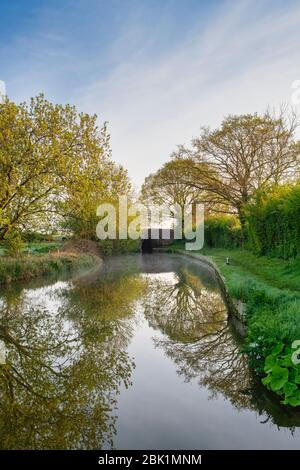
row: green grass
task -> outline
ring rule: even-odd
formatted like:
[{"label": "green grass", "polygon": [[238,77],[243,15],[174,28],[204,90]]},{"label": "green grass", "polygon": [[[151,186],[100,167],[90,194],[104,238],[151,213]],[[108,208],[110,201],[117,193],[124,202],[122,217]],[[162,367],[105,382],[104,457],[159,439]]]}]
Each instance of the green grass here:
[{"label": "green grass", "polygon": [[[62,242],[33,242],[29,243],[26,243],[23,250],[22,251],[23,254],[33,256],[43,256],[48,253],[51,252],[59,250],[62,246]],[[7,252],[4,245],[2,243],[0,246],[0,257],[7,256]]]},{"label": "green grass", "polygon": [[[43,256],[49,253],[50,252],[59,250],[62,246],[63,244],[60,242],[33,242],[31,243],[25,243],[24,249],[22,251],[23,254],[33,256]],[[0,246],[0,256],[7,256],[7,252],[3,244],[1,245]]]},{"label": "green grass", "polygon": [[[300,292],[300,257],[289,261],[285,261],[275,258],[259,257],[246,250],[240,249],[209,248],[204,248],[199,251],[192,251],[192,253],[206,256],[212,260],[218,267],[227,282],[233,285],[241,279],[250,279],[263,284],[270,289],[276,288],[285,290],[292,293]],[[176,241],[166,249],[169,251],[175,251],[178,249],[184,249],[184,243],[181,241]],[[226,257],[229,257],[230,264],[226,266]]]},{"label": "green grass", "polygon": [[31,243],[27,243],[23,251],[23,252],[32,256],[42,256],[51,252],[56,251],[62,248],[62,243],[58,242],[33,242]]},{"label": "green grass", "polygon": [[[295,260],[285,261],[274,258],[259,257],[246,250],[237,249],[233,250],[219,249],[212,249],[206,248],[200,251],[202,254],[211,258],[218,266],[225,278],[230,278],[240,276],[250,278],[255,281],[260,282],[271,288],[276,288],[290,292],[300,292],[300,258],[296,258]],[[225,261],[228,255],[230,265],[226,265]]]}]

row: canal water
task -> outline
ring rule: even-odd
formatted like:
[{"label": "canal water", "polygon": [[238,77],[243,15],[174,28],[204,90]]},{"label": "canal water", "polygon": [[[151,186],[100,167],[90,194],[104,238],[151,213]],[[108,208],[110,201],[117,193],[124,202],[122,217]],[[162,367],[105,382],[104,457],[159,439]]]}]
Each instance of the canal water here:
[{"label": "canal water", "polygon": [[241,353],[242,345],[231,324],[214,273],[198,261],[181,256],[156,253],[152,255],[129,255],[106,259],[101,267],[68,279],[46,279],[23,285],[15,285],[0,292],[0,448],[5,449],[231,449],[296,449],[300,447],[300,412],[282,406],[276,398],[262,387],[249,370],[246,357]]}]

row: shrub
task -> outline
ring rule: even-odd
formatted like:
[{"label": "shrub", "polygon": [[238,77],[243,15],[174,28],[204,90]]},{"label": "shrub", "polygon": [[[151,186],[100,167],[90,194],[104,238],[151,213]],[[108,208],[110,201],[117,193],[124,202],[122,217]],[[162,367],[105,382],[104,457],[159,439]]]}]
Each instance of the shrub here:
[{"label": "shrub", "polygon": [[25,232],[23,236],[24,240],[29,243],[36,242],[48,242],[53,240],[53,236],[49,234],[45,234],[37,232]]},{"label": "shrub", "polygon": [[283,404],[295,407],[300,405],[300,368],[298,356],[300,341],[299,340],[293,342],[291,347],[283,344],[282,343],[275,346],[265,360],[264,371],[266,375],[262,380],[262,383],[268,388],[283,398]]},{"label": "shrub", "polygon": [[261,192],[258,193],[254,202],[246,208],[246,220],[248,236],[248,245],[251,250],[259,255],[267,255],[287,259],[296,257],[300,252],[300,184],[295,185],[289,185],[274,187],[269,193]]},{"label": "shrub", "polygon": [[6,249],[9,256],[13,257],[17,257],[21,256],[22,251],[24,248],[24,243],[19,233],[14,231],[15,232],[11,232],[6,236],[4,245]]},{"label": "shrub", "polygon": [[237,283],[229,284],[230,295],[241,300],[246,304],[246,319],[248,328],[247,343],[245,349],[249,356],[251,367],[259,374],[263,376],[266,358],[278,344],[283,344],[286,348],[296,340],[300,339],[300,295],[289,293],[249,279],[245,279]]},{"label": "shrub", "polygon": [[231,216],[224,216],[222,217],[210,217],[205,220],[205,245],[209,247],[230,248],[236,248],[242,246],[243,242],[242,230],[239,222],[237,217]]}]

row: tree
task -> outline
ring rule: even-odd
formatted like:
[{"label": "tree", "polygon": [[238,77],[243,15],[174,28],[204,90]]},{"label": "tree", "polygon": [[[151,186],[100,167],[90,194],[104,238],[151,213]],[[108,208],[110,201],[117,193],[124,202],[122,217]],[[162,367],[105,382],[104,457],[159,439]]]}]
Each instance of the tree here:
[{"label": "tree", "polygon": [[130,186],[124,170],[114,164],[111,159],[108,134],[105,124],[100,130],[96,124],[97,116],[80,113],[73,106],[52,104],[41,95],[31,100],[29,104],[23,103],[19,105],[6,99],[0,105],[0,174],[1,178],[0,199],[0,240],[5,238],[9,231],[27,229],[38,226],[40,228],[57,221],[59,217],[83,218],[84,208],[89,206],[91,199],[95,200],[95,193],[100,190],[102,197],[105,192],[109,197],[114,190]]},{"label": "tree", "polygon": [[193,140],[191,148],[180,147],[175,158],[180,158],[185,169],[181,182],[191,187],[214,194],[217,200],[226,204],[238,213],[242,226],[244,221],[243,212],[244,205],[250,202],[257,189],[270,187],[283,181],[294,179],[299,170],[299,148],[294,139],[297,122],[294,114],[288,117],[283,109],[278,117],[273,116],[268,112],[261,116],[257,114],[250,114],[238,116],[228,116],[222,123],[220,128],[212,131],[208,128],[202,128],[200,137]]},{"label": "tree", "polygon": [[[98,219],[96,212],[97,207],[103,202],[108,202],[113,203],[117,208],[119,195],[131,195],[131,184],[126,170],[121,166],[113,162],[111,158],[110,138],[107,132],[106,123],[100,131],[100,137],[98,148],[92,152],[87,158],[83,160],[80,170],[73,174],[69,185],[66,197],[61,201],[59,212],[65,215],[64,226],[72,230],[74,234],[83,238],[96,238],[96,227]],[[100,149],[100,153],[96,152]]]},{"label": "tree", "polygon": [[181,182],[182,173],[186,169],[182,166],[180,161],[172,160],[163,165],[157,172],[148,176],[145,180],[141,190],[141,196],[144,201],[148,201],[150,200],[155,204],[159,205],[166,204],[170,205],[177,204],[183,208],[185,204],[190,204],[200,202],[200,191],[194,187],[191,187]]},{"label": "tree", "polygon": [[203,163],[203,167],[202,188],[198,183],[197,186],[191,177],[191,166],[187,165],[188,159],[185,154],[183,159],[182,154],[179,149],[178,153],[173,153],[172,160],[163,165],[157,172],[148,176],[145,180],[141,190],[141,198],[145,201],[150,201],[158,205],[166,204],[170,206],[178,203],[182,210],[184,205],[205,204],[205,208],[206,214],[223,213],[228,211],[228,204],[225,203],[223,198],[221,199],[211,192],[204,189],[204,174],[207,170],[211,177],[213,171],[207,164]]},{"label": "tree", "polygon": [[[149,205],[162,206],[162,205],[171,207],[175,205],[179,205],[181,209],[181,213],[185,215],[184,206],[191,211],[196,204],[206,204],[205,209],[207,214],[214,212],[217,208],[215,198],[212,194],[197,187],[193,184],[189,183],[190,170],[187,166],[185,161],[183,161],[179,158],[174,158],[166,163],[155,173],[148,176],[145,180],[141,190],[141,198],[143,202]],[[184,234],[184,217],[182,217],[182,231]],[[224,209],[218,204],[218,209]]]}]

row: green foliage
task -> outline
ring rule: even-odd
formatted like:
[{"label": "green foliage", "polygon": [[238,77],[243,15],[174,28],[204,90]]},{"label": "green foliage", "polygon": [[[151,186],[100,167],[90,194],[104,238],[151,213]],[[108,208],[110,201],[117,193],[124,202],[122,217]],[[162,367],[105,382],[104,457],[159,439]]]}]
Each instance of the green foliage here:
[{"label": "green foliage", "polygon": [[219,216],[217,217],[210,217],[205,220],[205,246],[212,247],[231,248],[235,248],[241,246],[243,242],[242,231],[240,224],[237,218],[233,216],[225,216],[221,217]]},{"label": "green foliage", "polygon": [[297,348],[299,345],[300,341],[296,341],[292,344],[292,348],[281,343],[275,346],[265,360],[264,371],[266,375],[262,380],[262,383],[269,389],[284,398],[283,403],[287,405],[296,406],[300,406],[300,365],[293,360],[294,355],[297,354]]},{"label": "green foliage", "polygon": [[51,231],[62,224],[62,219],[67,229],[82,237],[95,237],[96,221],[96,207],[102,202],[112,201],[119,194],[127,194],[130,190],[130,183],[125,170],[111,160],[110,137],[105,123],[100,129],[97,125],[97,116],[80,113],[73,106],[52,104],[41,94],[27,103],[16,104],[7,99],[0,103],[0,240],[3,240],[10,230],[33,232],[37,230]]},{"label": "green foliage", "polygon": [[[232,209],[238,214],[241,223],[244,229],[244,206],[251,202],[257,191],[262,188],[269,189],[275,184],[290,180],[292,175],[296,174],[299,170],[299,145],[296,140],[297,117],[294,113],[288,113],[282,108],[278,114],[271,113],[267,111],[261,115],[257,114],[231,115],[225,117],[220,126],[213,130],[205,126],[201,128],[200,136],[192,139],[190,146],[180,145],[177,151],[172,154],[172,163],[178,160],[179,172],[174,179],[169,176],[162,187],[165,191],[170,184],[176,187],[181,186],[185,189],[194,189],[200,191],[200,199],[205,203],[207,208],[217,212]],[[145,183],[145,187],[151,187],[151,177]]]},{"label": "green foliage", "polygon": [[274,187],[270,192],[259,192],[256,197],[255,202],[246,208],[246,216],[249,244],[249,248],[257,254],[277,257],[285,259],[296,257],[300,252],[300,184]]},{"label": "green foliage", "polygon": [[29,243],[36,242],[48,242],[53,241],[53,236],[48,234],[45,234],[37,232],[25,232],[23,235],[24,240]]},{"label": "green foliage", "polygon": [[37,242],[35,243],[28,243],[24,249],[24,253],[31,255],[35,255],[39,256],[48,254],[51,252],[59,249],[62,248],[62,244],[58,242]]},{"label": "green foliage", "polygon": [[[246,305],[247,337],[245,350],[248,354],[250,365],[259,375],[268,374],[263,381],[264,385],[284,398],[284,404],[295,406],[300,405],[300,391],[294,387],[295,383],[295,366],[288,361],[287,356],[291,357],[292,352],[288,345],[300,337],[300,294],[292,293],[274,288],[267,284],[255,280],[248,275],[241,276],[237,274],[230,277],[227,284],[231,296],[239,299]],[[278,354],[282,352],[273,371],[265,369],[270,363],[270,356],[277,351],[278,345],[283,345]],[[283,369],[284,364],[288,364],[288,370]]]},{"label": "green foliage", "polygon": [[185,181],[181,182],[181,181],[186,175],[186,162],[178,158],[174,158],[171,160],[164,164],[157,172],[146,177],[141,189],[141,200],[145,203],[155,204],[159,205],[166,204],[170,205],[178,204],[183,209],[184,205],[200,202],[204,199],[207,199],[207,194],[193,186],[188,185]]},{"label": "green foliage", "polygon": [[20,257],[22,253],[22,251],[24,247],[24,243],[21,236],[19,232],[13,231],[7,234],[5,238],[5,242],[4,245],[9,256],[14,257]]},{"label": "green foliage", "polygon": [[227,284],[231,297],[241,300],[246,306],[247,338],[245,349],[249,356],[250,364],[253,369],[260,375],[264,373],[264,364],[266,357],[270,354],[270,350],[279,344],[283,344],[288,345],[300,337],[300,295],[297,293],[292,293],[271,287],[270,285],[254,280],[250,275],[241,277],[236,275],[230,277]]}]

